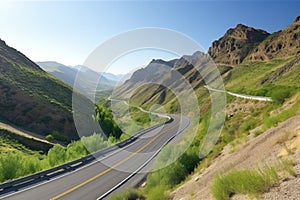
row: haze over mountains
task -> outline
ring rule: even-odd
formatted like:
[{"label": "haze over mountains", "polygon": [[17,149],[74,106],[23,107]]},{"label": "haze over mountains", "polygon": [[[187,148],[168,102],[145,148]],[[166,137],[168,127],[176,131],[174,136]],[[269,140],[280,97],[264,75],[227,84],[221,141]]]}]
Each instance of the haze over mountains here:
[{"label": "haze over mountains", "polygon": [[49,73],[53,75],[57,78],[63,81],[72,87],[73,87],[76,77],[76,76],[79,71],[83,72],[84,77],[88,80],[89,79],[97,80],[101,75],[101,87],[98,89],[105,90],[110,90],[114,88],[116,86],[121,84],[126,80],[122,80],[125,78],[125,79],[130,77],[130,74],[122,75],[115,75],[110,73],[102,72],[97,72],[89,68],[82,65],[73,66],[67,66],[63,64],[55,62],[56,61],[43,61],[41,62],[36,62],[42,69]]}]

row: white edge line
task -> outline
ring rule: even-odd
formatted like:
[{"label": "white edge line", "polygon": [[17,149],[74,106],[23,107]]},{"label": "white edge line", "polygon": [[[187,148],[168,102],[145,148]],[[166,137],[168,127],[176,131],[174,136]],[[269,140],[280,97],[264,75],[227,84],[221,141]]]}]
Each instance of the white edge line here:
[{"label": "white edge line", "polygon": [[[95,158],[97,159],[96,160],[73,171],[65,173],[62,175],[44,182],[32,186],[7,195],[5,196],[0,197],[0,199],[4,199],[18,194],[35,188],[59,179],[69,175],[71,175],[74,173],[84,169],[109,157],[113,155],[114,155],[122,150],[131,146],[138,142],[140,140],[137,140],[132,143],[116,150],[108,154],[102,155],[104,156],[100,159]],[[156,129],[156,128],[152,130],[149,131],[152,131]],[[158,126],[157,128],[159,128]]]},{"label": "white edge line", "polygon": [[160,152],[162,148],[177,136],[181,133],[188,127],[190,126],[190,118],[189,121],[188,125],[181,130],[177,132],[178,133],[174,135],[165,142],[150,158],[142,165],[136,170],[133,172],[127,177],[120,182],[108,191],[99,197],[98,196],[97,200],[100,200],[104,198],[118,188],[131,178],[136,174],[143,168]]}]

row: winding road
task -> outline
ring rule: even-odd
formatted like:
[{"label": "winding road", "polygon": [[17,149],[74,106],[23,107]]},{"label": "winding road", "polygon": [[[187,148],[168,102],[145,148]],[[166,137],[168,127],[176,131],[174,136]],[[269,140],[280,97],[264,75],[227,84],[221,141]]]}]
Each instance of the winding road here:
[{"label": "winding road", "polygon": [[268,97],[260,96],[256,96],[241,94],[231,92],[217,89],[211,88],[210,86],[206,85],[207,86],[203,86],[210,91],[219,92],[226,93],[232,96],[233,96],[246,99],[261,101],[272,101],[272,98]]},{"label": "winding road", "polygon": [[104,199],[119,187],[126,188],[132,187],[132,184],[140,180],[145,176],[151,167],[153,159],[158,153],[164,145],[178,135],[182,134],[186,128],[190,127],[190,121],[187,117],[181,116],[171,115],[172,120],[164,125],[148,131],[139,137],[133,142],[125,146],[103,155],[103,154],[97,155],[97,160],[90,163],[74,171],[64,173],[56,178],[39,182],[35,185],[31,185],[19,191],[16,191],[0,196],[0,199],[9,199],[13,200],[26,199],[35,200],[48,199],[52,200],[63,199],[67,200],[82,199],[87,200]]}]

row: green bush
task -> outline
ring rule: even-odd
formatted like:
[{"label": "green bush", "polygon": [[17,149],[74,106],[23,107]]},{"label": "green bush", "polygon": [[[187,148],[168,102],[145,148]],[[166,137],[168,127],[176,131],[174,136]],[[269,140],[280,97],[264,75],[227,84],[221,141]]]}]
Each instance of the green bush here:
[{"label": "green bush", "polygon": [[278,104],[282,104],[286,99],[290,97],[291,94],[289,90],[285,88],[281,88],[283,89],[277,89],[273,91],[272,90],[271,96],[272,100],[276,103]]},{"label": "green bush", "polygon": [[60,145],[54,145],[48,152],[48,157],[49,163],[51,167],[64,163],[66,160],[66,149]]},{"label": "green bush", "polygon": [[249,195],[255,197],[268,189],[273,184],[279,180],[278,175],[274,168],[270,168],[263,170],[235,170],[225,175],[221,176],[220,175],[215,178],[211,187],[213,195],[217,200],[229,200],[232,195],[237,194],[244,194]]},{"label": "green bush", "polygon": [[86,148],[90,153],[97,151],[110,145],[108,141],[104,141],[103,137],[101,135],[94,133],[92,136],[86,137],[85,136],[81,138],[81,141]]},{"label": "green bush", "polygon": [[0,172],[1,172],[0,176],[0,180],[3,181],[16,178],[18,174],[18,170],[21,165],[21,158],[20,154],[16,153],[9,153],[6,155],[2,155],[0,158]]},{"label": "green bush", "polygon": [[[47,156],[38,154],[38,152],[32,151],[19,144],[14,140],[9,140],[7,131],[0,130],[0,142],[4,143],[13,143],[14,150],[7,153],[1,153],[0,158],[0,182],[20,177],[53,167],[78,158],[84,156],[88,154],[88,152],[85,145],[94,151],[98,150],[109,145],[108,141],[104,141],[102,137],[97,134],[87,137],[83,137],[81,140],[70,143],[67,147],[63,147],[60,145],[54,145],[48,152]],[[49,139],[53,135],[49,135]]]},{"label": "green bush", "polygon": [[54,139],[64,142],[67,142],[68,140],[68,138],[64,135],[57,131],[53,131],[51,134]]},{"label": "green bush", "polygon": [[141,193],[141,192],[135,189],[130,189],[126,190],[122,192],[116,194],[111,197],[110,196],[110,200],[145,200],[145,198]]},{"label": "green bush", "polygon": [[66,159],[69,161],[74,160],[80,157],[87,155],[88,153],[85,147],[81,141],[75,141],[71,143],[67,146],[66,155]]},{"label": "green bush", "polygon": [[49,134],[44,138],[49,141],[53,141],[54,139],[53,135]]},{"label": "green bush", "polygon": [[[162,151],[157,158],[154,164],[154,168],[159,169],[153,172],[148,175],[147,180],[147,185],[148,191],[155,187],[159,185],[163,185],[167,188],[171,188],[175,186],[184,180],[187,176],[189,174],[193,171],[198,164],[200,160],[198,154],[197,147],[191,147],[188,149],[181,155],[180,146],[173,146],[171,145],[162,150]],[[162,167],[165,166],[167,167]]]},{"label": "green bush", "polygon": [[107,108],[102,105],[96,105],[95,111],[96,113],[96,119],[101,127],[104,133],[107,137],[112,136],[116,138],[118,140],[120,137],[122,133],[122,131],[117,125],[113,118],[112,111],[108,108]]},{"label": "green bush", "polygon": [[148,191],[147,200],[167,200],[168,198],[167,193],[166,195],[166,190],[168,189],[167,187],[162,185],[158,185],[158,186],[153,187]]}]

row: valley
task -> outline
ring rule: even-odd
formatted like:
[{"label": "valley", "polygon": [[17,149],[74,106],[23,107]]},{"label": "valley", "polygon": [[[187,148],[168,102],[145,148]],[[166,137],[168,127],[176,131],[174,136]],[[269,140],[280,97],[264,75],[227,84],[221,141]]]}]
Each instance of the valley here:
[{"label": "valley", "polygon": [[[165,56],[171,59],[153,57],[132,73],[120,75],[97,71],[84,65],[67,65],[54,61],[45,61],[33,62],[30,58],[0,39],[0,199],[70,199],[151,200],[199,200],[298,199],[300,195],[300,83],[300,15],[280,30],[272,32],[239,23],[223,32],[224,35],[212,41],[206,52],[200,49],[185,55]],[[127,41],[118,46],[111,47],[111,52],[99,52],[110,57],[109,53],[122,51]],[[143,59],[137,56],[135,60],[125,60],[127,64],[138,63]],[[126,44],[131,45],[139,42],[138,37]],[[25,177],[37,175],[28,181]]]}]

